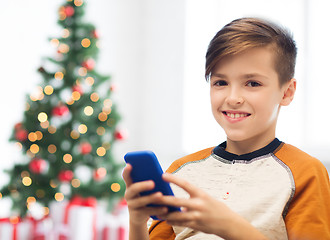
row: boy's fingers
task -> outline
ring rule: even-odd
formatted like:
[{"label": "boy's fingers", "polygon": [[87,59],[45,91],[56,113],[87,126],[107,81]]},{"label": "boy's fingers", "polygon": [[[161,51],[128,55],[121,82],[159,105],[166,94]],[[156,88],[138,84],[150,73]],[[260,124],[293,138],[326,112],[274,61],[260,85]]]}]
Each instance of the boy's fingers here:
[{"label": "boy's fingers", "polygon": [[191,197],[199,195],[200,191],[200,190],[185,180],[174,175],[169,173],[164,173],[163,175],[163,179],[168,182],[173,183],[178,186],[185,190]]},{"label": "boy's fingers", "polygon": [[130,164],[127,164],[125,168],[123,170],[122,176],[125,182],[127,187],[131,185],[132,183],[131,175],[132,167]]},{"label": "boy's fingers", "polygon": [[203,202],[196,198],[196,199],[189,198],[189,199],[182,198],[178,198],[174,196],[167,196],[165,195],[161,197],[157,203],[163,205],[176,207],[181,209],[181,212],[188,212],[192,210],[198,210],[198,211],[203,208]]},{"label": "boy's fingers", "polygon": [[130,207],[135,209],[145,207],[150,204],[159,201],[159,198],[161,198],[162,194],[159,192],[146,196],[142,196],[138,198],[134,199],[134,201],[132,201],[128,202]]},{"label": "boy's fingers", "polygon": [[165,196],[164,194],[158,203],[164,205],[166,205],[176,207],[182,207],[189,208],[190,206],[189,201],[186,200],[188,199],[183,199],[177,198],[173,196]]},{"label": "boy's fingers", "polygon": [[146,207],[142,208],[138,210],[140,215],[154,216],[158,216],[162,215],[163,216],[167,214],[168,212],[168,208],[166,207]]},{"label": "boy's fingers", "polygon": [[154,182],[150,180],[151,181],[148,181],[138,182],[130,185],[126,190],[125,198],[127,199],[131,199],[136,197],[137,196],[142,192],[152,190],[155,186]]}]

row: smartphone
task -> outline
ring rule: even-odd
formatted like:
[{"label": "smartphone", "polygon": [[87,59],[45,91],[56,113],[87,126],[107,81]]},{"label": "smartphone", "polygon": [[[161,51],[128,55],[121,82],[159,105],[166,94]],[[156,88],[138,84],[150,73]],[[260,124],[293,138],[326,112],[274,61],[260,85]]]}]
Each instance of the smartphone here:
[{"label": "smartphone", "polygon": [[[141,195],[145,196],[157,192],[162,192],[163,195],[174,195],[169,183],[164,181],[162,178],[163,171],[159,162],[155,154],[151,151],[136,151],[132,152],[129,152],[124,156],[125,162],[130,164],[132,167],[131,177],[133,182],[137,182],[141,181],[152,180],[155,182],[155,188],[149,191],[141,192]],[[180,211],[180,208],[171,206],[167,206],[170,213],[171,212],[176,211]],[[161,205],[152,204],[149,206],[159,206]],[[150,216],[154,219],[158,219],[154,216]]]}]

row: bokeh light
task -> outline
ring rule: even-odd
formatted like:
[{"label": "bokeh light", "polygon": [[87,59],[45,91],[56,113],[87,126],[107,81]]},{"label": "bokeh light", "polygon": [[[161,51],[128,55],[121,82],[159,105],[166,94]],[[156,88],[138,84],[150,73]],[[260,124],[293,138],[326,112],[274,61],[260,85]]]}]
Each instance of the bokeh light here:
[{"label": "bokeh light", "polygon": [[98,119],[103,122],[107,120],[108,117],[106,113],[102,112],[98,115]]},{"label": "bokeh light", "polygon": [[22,171],[21,173],[21,177],[24,178],[25,177],[29,177],[30,175],[28,171]]},{"label": "bokeh light", "polygon": [[64,200],[64,196],[63,193],[57,192],[59,193],[56,193],[54,197],[56,201],[63,201]]},{"label": "bokeh light", "polygon": [[82,5],[83,4],[83,0],[74,0],[74,4],[78,7]]},{"label": "bokeh light", "polygon": [[50,144],[48,147],[48,152],[52,154],[56,152],[57,151],[57,147],[53,144]]},{"label": "bokeh light", "polygon": [[106,153],[106,149],[104,147],[101,147],[97,148],[96,152],[98,156],[104,156]]},{"label": "bokeh light", "polygon": [[64,54],[69,52],[70,48],[69,45],[62,43],[61,43],[58,48],[59,52]]},{"label": "bokeh light", "polygon": [[91,116],[93,114],[94,110],[91,106],[87,106],[84,108],[84,112],[86,116]]},{"label": "bokeh light", "polygon": [[77,101],[79,100],[81,96],[79,92],[78,91],[74,91],[73,93],[72,91],[72,100]]},{"label": "bokeh light", "polygon": [[83,40],[82,38],[81,44],[84,48],[88,48],[91,44],[91,43],[90,39],[86,38],[84,38]]},{"label": "bokeh light", "polygon": [[96,102],[99,100],[99,95],[96,93],[92,93],[90,97],[91,101]]},{"label": "bokeh light", "polygon": [[38,120],[41,122],[46,122],[48,118],[47,114],[43,112],[42,112],[38,114]]},{"label": "bokeh light", "polygon": [[30,186],[32,183],[32,179],[29,177],[27,176],[22,178],[22,182],[24,186]]},{"label": "bokeh light", "polygon": [[65,154],[63,157],[63,161],[66,163],[71,163],[73,159],[71,154]]},{"label": "bokeh light", "polygon": [[87,70],[85,67],[80,67],[78,71],[78,74],[81,76],[86,76],[88,71]]},{"label": "bokeh light", "polygon": [[70,134],[71,138],[74,139],[78,139],[80,135],[78,131],[74,130],[72,130]]},{"label": "bokeh light", "polygon": [[93,77],[87,77],[86,79],[86,83],[91,86],[95,83],[93,82],[95,82]]},{"label": "bokeh light", "polygon": [[57,80],[62,80],[64,76],[65,75],[61,72],[57,72],[54,74],[54,78]]},{"label": "bokeh light", "polygon": [[48,132],[52,134],[54,134],[56,131],[57,130],[55,126],[49,126],[48,128]]},{"label": "bokeh light", "polygon": [[71,184],[74,188],[78,188],[81,184],[79,179],[73,179],[71,182]]},{"label": "bokeh light", "polygon": [[43,137],[43,133],[40,131],[36,131],[35,133],[37,136],[37,140],[41,140]]},{"label": "bokeh light", "polygon": [[80,124],[82,125],[79,125],[78,129],[79,133],[84,134],[86,133],[88,129],[86,125],[84,124]]},{"label": "bokeh light", "polygon": [[39,146],[36,144],[32,144],[30,147],[30,151],[35,154],[39,152]]},{"label": "bokeh light", "polygon": [[70,35],[70,31],[67,29],[63,29],[62,33],[62,37],[64,38],[68,38]]},{"label": "bokeh light", "polygon": [[32,132],[28,134],[28,137],[29,141],[34,142],[37,140],[37,134],[33,132]]},{"label": "bokeh light", "polygon": [[97,130],[97,134],[100,135],[100,136],[105,134],[105,128],[103,127],[98,127]]},{"label": "bokeh light", "polygon": [[45,85],[44,91],[46,95],[51,95],[52,94],[54,90],[52,86],[48,85],[46,87]]},{"label": "bokeh light", "polygon": [[58,185],[54,180],[50,180],[50,185],[52,188],[56,188]]},{"label": "bokeh light", "polygon": [[40,125],[42,128],[47,129],[49,126],[49,122],[47,121],[43,122],[41,122]]},{"label": "bokeh light", "polygon": [[59,40],[54,38],[55,39],[51,39],[51,41],[50,41],[52,45],[54,45],[56,47],[60,46],[59,45]]},{"label": "bokeh light", "polygon": [[114,192],[119,192],[121,188],[119,183],[114,183],[112,184],[111,185],[111,190]]}]

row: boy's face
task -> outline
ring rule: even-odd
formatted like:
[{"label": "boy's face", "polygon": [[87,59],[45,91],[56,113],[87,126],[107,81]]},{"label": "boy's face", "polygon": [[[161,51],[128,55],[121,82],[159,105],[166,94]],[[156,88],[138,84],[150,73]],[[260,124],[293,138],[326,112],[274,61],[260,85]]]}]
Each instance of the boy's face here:
[{"label": "boy's face", "polygon": [[264,146],[275,138],[275,131],[278,114],[281,105],[288,105],[283,103],[283,100],[288,84],[284,84],[281,88],[279,82],[278,75],[274,67],[274,57],[271,48],[267,47],[261,47],[248,50],[240,54],[221,60],[215,67],[210,80],[210,94],[212,110],[214,116],[216,120],[226,132],[228,142],[240,142],[248,140],[251,143],[260,144],[260,147]]}]

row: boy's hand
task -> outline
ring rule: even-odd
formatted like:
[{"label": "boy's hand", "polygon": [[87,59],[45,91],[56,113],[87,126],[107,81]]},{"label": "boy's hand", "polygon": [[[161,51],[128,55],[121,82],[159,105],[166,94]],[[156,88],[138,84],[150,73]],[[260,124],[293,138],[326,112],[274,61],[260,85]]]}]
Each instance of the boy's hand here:
[{"label": "boy's hand", "polygon": [[[183,226],[207,233],[214,234],[226,239],[242,239],[239,235],[247,233],[249,237],[249,233],[257,235],[251,235],[257,237],[254,239],[264,239],[262,235],[245,220],[242,217],[235,213],[223,203],[210,196],[202,190],[194,186],[188,182],[178,177],[171,174],[165,173],[162,178],[168,182],[173,183],[186,191],[190,195],[189,199],[178,198],[171,196],[163,196],[161,203],[166,205],[170,205],[182,208],[182,212],[174,212],[162,215],[158,215],[159,218],[167,221],[169,225]],[[241,229],[240,232],[236,230]]]},{"label": "boy's hand", "polygon": [[147,191],[153,189],[155,185],[153,181],[146,181],[135,183],[133,183],[131,177],[132,165],[128,164],[124,169],[123,174],[123,178],[126,184],[126,188],[125,197],[128,206],[130,218],[130,223],[134,225],[142,225],[146,223],[151,215],[159,215],[167,213],[167,207],[147,207],[147,205],[151,203],[158,203],[163,195],[159,192],[152,194],[148,196],[140,196],[140,192]]}]

